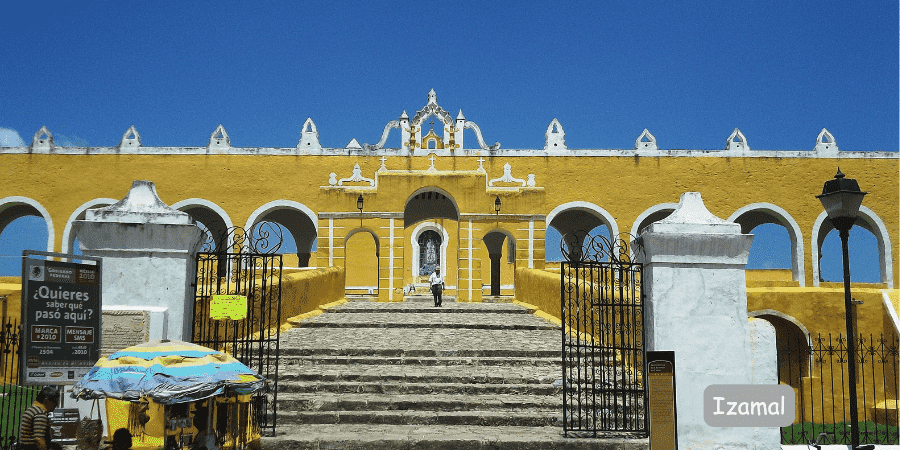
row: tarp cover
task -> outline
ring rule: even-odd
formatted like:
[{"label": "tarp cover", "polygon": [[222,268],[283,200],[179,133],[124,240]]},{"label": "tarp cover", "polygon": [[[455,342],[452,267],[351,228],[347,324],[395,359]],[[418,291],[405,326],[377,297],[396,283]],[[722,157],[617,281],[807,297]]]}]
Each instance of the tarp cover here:
[{"label": "tarp cover", "polygon": [[169,404],[194,401],[225,393],[240,395],[246,395],[261,389],[265,382],[264,378],[229,355],[198,345],[175,340],[162,340],[149,342],[126,348],[98,361],[92,368],[72,389],[72,397],[82,399],[111,398],[132,401],[148,398],[159,404]]}]

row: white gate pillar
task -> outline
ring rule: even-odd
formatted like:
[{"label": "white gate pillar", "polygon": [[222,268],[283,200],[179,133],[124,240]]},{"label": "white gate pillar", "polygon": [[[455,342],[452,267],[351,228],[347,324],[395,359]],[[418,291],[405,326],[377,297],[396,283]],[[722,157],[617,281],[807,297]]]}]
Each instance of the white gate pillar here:
[{"label": "white gate pillar", "polygon": [[[715,384],[753,384],[753,360],[772,361],[755,354],[761,351],[774,354],[776,348],[763,348],[751,343],[751,327],[748,321],[745,271],[753,236],[741,234],[740,225],[722,220],[709,212],[696,191],[682,194],[678,209],[664,220],[651,224],[641,236],[643,254],[637,251],[638,261],[644,263],[645,322],[647,350],[668,350],[676,352],[676,393],[678,449],[780,449],[777,428],[718,428],[708,426],[704,420],[703,395],[707,386]],[[756,326],[756,333],[771,333],[769,344],[774,343],[774,328]],[[760,380],[758,370],[756,383],[776,384],[778,380]]]},{"label": "white gate pillar", "polygon": [[74,221],[73,227],[84,255],[103,257],[102,289],[103,311],[141,311],[149,313],[148,339],[173,339],[190,341],[192,328],[194,293],[193,285],[197,270],[195,258],[201,242],[202,232],[189,215],[171,208],[158,198],[154,184],[149,181],[134,181],[130,192],[120,201],[108,207],[86,210],[85,220]]}]

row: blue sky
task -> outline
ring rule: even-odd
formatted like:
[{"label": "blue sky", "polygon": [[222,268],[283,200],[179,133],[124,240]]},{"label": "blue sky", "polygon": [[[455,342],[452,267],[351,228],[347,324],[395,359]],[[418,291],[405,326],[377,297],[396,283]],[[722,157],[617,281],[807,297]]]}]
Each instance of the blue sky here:
[{"label": "blue sky", "polygon": [[[541,148],[548,123],[555,117],[564,125],[568,148],[629,148],[645,127],[657,137],[661,149],[721,149],[733,128],[740,127],[752,149],[809,150],[823,126],[833,133],[841,150],[898,150],[898,4],[894,2],[687,2],[669,4],[625,2],[564,2],[560,4],[520,2],[427,2],[418,4],[369,2],[140,2],[37,2],[6,8],[0,36],[0,145],[17,145],[19,135],[26,144],[43,124],[53,132],[58,145],[115,146],[128,126],[135,125],[145,146],[204,146],[217,124],[224,124],[234,146],[294,147],[305,118],[315,120],[323,147],[344,147],[352,139],[375,144],[386,122],[424,105],[429,88],[437,91],[439,103],[454,114],[460,109],[479,125],[487,142],[499,141],[504,148]],[[32,225],[20,220],[0,234],[0,255],[15,255]],[[778,248],[777,232],[773,244],[754,249],[750,265],[776,264],[783,251],[765,257],[765,249]],[[872,260],[864,251],[866,236],[853,237],[854,261]],[[876,269],[865,267],[853,271],[862,277]],[[6,269],[8,258],[0,257],[0,276]]]}]

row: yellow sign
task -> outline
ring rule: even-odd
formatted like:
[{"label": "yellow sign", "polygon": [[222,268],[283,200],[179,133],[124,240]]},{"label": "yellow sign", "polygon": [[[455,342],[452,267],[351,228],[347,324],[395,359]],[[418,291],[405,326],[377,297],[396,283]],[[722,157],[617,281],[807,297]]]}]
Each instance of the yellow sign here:
[{"label": "yellow sign", "polygon": [[247,297],[242,295],[213,295],[210,305],[210,318],[216,320],[226,320],[224,319],[238,320],[246,318],[248,314],[248,306]]}]

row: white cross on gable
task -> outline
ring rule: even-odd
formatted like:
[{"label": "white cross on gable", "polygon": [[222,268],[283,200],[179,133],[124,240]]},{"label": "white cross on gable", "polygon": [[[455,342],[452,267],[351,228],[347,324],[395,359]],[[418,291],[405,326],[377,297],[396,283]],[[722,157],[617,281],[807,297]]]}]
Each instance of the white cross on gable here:
[{"label": "white cross on gable", "polygon": [[386,158],[387,160],[386,156],[382,156],[380,159],[382,163],[382,167],[384,167],[385,166]]},{"label": "white cross on gable", "polygon": [[431,162],[431,167],[433,168],[434,166],[435,156],[433,153],[430,158],[429,158]]},{"label": "white cross on gable", "polygon": [[483,167],[483,163],[485,160],[484,158],[480,157],[476,160],[479,162],[479,167]]}]

